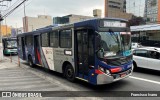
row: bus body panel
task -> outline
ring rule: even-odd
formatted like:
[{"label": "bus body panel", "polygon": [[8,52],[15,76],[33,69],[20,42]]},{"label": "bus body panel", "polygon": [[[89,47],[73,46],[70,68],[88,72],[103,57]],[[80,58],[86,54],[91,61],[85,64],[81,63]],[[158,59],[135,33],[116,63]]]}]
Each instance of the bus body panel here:
[{"label": "bus body panel", "polygon": [[[62,48],[64,49],[58,48],[54,48],[53,50],[53,54],[55,55],[53,55],[55,67],[55,71],[62,73],[63,72],[62,67],[65,62],[71,64],[74,69],[75,69],[74,60],[73,54],[75,54],[71,51],[74,51],[72,49],[68,49]],[[71,52],[71,55],[66,55],[65,52]]]},{"label": "bus body panel", "polygon": [[[95,37],[95,33],[99,31],[109,31],[109,28],[100,28],[99,25],[100,20],[95,19],[84,21],[83,22],[79,22],[69,25],[57,27],[53,27],[36,30],[35,32],[25,33],[17,37],[25,37],[32,34],[33,42],[32,46],[24,46],[24,50],[20,44],[20,46],[18,50],[20,58],[24,60],[28,61],[29,56],[31,56],[34,64],[39,65],[48,69],[61,73],[63,73],[64,69],[63,68],[64,64],[71,64],[75,72],[76,76],[76,78],[80,79],[95,85],[111,83],[122,79],[127,77],[131,74],[133,69],[132,66],[132,60],[130,60],[126,63],[119,66],[112,66],[107,64],[103,61],[99,60],[99,58],[97,58],[96,49],[96,42]],[[45,33],[51,34],[49,33],[53,31],[57,31],[60,32],[61,30],[65,30],[67,29],[71,29],[72,31],[72,47],[70,48],[61,48],[58,46],[57,48],[49,46],[45,47],[42,46],[42,44],[43,38],[40,36],[44,33]],[[93,44],[94,53],[90,59],[89,53],[92,52],[88,48],[90,43],[86,44],[79,44],[80,45],[82,46],[82,54],[79,56],[82,56],[82,60],[83,61],[79,62],[78,46],[78,38],[77,34],[81,35],[81,42],[85,41],[84,37],[87,36],[88,40],[91,38],[89,34],[90,31],[93,35],[93,38],[95,38],[91,41],[95,41],[95,42],[91,43]],[[99,67],[101,67],[109,70],[113,68],[121,67],[122,68],[121,72],[113,74],[107,74],[101,71],[100,71]],[[124,57],[125,55],[125,59],[128,59],[127,56],[131,55],[130,49],[129,51],[122,52]],[[89,62],[91,58],[95,61],[91,63]],[[83,52],[86,51],[83,49],[87,48],[87,52]],[[125,22],[127,21],[125,20],[120,20]],[[117,27],[118,31],[121,29]],[[88,58],[88,62],[86,62],[87,60]],[[25,57],[22,56],[25,55]],[[115,19],[118,20],[120,19]],[[87,33],[84,32],[86,31]]]},{"label": "bus body panel", "polygon": [[[54,58],[53,57],[54,53],[53,52],[53,48],[49,47],[42,47],[42,50],[44,54],[44,58],[46,58],[46,62],[49,69],[55,71]],[[39,59],[41,59],[40,57]]]},{"label": "bus body panel", "polygon": [[65,62],[71,64],[74,69],[75,72],[75,65],[74,61],[75,63],[74,54],[75,56],[74,51],[74,41],[73,43],[74,39],[74,32],[72,27],[72,47],[70,48],[58,48],[60,47],[56,48],[53,48],[53,56],[55,68],[55,71],[62,73],[63,71],[62,67]]}]

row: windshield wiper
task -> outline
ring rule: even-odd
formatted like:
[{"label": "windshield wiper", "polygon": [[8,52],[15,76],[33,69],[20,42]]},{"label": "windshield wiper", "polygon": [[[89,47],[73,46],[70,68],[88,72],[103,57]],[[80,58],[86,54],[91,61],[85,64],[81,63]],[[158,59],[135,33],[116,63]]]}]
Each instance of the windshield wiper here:
[{"label": "windshield wiper", "polygon": [[[109,33],[113,34],[115,38],[112,39],[118,44],[119,49],[118,53],[119,52],[123,51],[121,47],[122,45],[120,41],[119,42],[120,38],[120,36],[118,39],[118,35],[115,34],[112,29],[109,29]],[[121,44],[121,45],[120,46],[120,44]]]}]

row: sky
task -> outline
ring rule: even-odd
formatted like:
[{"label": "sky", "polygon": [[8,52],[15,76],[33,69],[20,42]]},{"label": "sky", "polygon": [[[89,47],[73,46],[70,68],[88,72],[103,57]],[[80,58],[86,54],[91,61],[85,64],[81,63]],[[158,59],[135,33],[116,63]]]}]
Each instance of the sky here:
[{"label": "sky", "polygon": [[[36,17],[39,15],[49,15],[53,17],[69,15],[69,14],[73,14],[89,16],[93,16],[93,9],[101,9],[102,11],[102,18],[104,14],[104,0],[27,0],[26,4],[25,2],[26,8],[26,16],[32,17]],[[15,27],[16,28],[23,27],[22,17],[24,17],[24,6],[22,5],[11,14],[6,18],[6,24],[9,26]],[[133,13],[137,16],[139,16],[143,17],[144,13],[145,0],[125,0],[127,1],[127,5],[126,5],[128,14],[129,13]],[[15,3],[22,1],[23,0],[12,0],[12,2],[5,2],[0,4],[7,5],[8,7],[0,7],[0,10],[2,10],[2,14],[7,12],[3,11],[3,10],[8,9],[8,8]],[[2,24],[5,24],[5,21],[3,21]]]},{"label": "sky", "polygon": [[[26,16],[35,17],[37,17],[37,15],[49,15],[53,17],[69,15],[69,14],[73,14],[89,16],[93,16],[93,9],[101,9],[103,13],[101,14],[104,15],[104,0],[29,0],[25,3],[26,5]],[[23,16],[24,18],[24,7],[23,5],[20,7],[11,14],[6,18],[6,22],[8,26],[11,26],[16,28],[21,27],[23,26],[22,19]],[[20,0],[12,0],[11,4],[6,4],[9,6]],[[5,21],[1,22],[4,24],[5,24]],[[5,9],[4,6],[3,9]],[[2,12],[5,13],[5,12],[6,11]]]}]

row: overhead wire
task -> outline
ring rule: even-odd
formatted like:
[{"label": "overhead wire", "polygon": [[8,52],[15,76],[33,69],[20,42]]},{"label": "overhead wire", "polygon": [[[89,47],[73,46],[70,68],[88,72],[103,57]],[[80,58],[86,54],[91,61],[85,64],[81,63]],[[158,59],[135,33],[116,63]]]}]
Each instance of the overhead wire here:
[{"label": "overhead wire", "polygon": [[[14,14],[16,14],[19,13],[22,9],[23,11],[23,7],[20,8],[13,13]],[[29,0],[31,1],[27,4],[26,5],[25,7],[27,8],[29,6],[33,0]]]},{"label": "overhead wire", "polygon": [[[5,0],[2,0],[0,3],[0,5],[4,5],[3,4],[3,1]],[[1,6],[1,10],[3,7],[4,6]],[[2,4],[1,4],[1,3],[2,3]]]},{"label": "overhead wire", "polygon": [[15,5],[16,7],[16,3],[17,5],[20,0],[18,0],[11,5],[5,10],[5,11],[9,10],[8,11],[13,8],[14,8]]},{"label": "overhead wire", "polygon": [[3,14],[2,18],[5,18],[9,15],[19,7],[27,0],[24,0],[15,7],[8,12],[4,15]]},{"label": "overhead wire", "polygon": [[[8,1],[5,5],[6,5],[6,10],[8,6],[9,8],[8,3]],[[2,12],[4,12],[4,10],[2,10],[2,9],[4,6],[1,8],[1,13]]]}]

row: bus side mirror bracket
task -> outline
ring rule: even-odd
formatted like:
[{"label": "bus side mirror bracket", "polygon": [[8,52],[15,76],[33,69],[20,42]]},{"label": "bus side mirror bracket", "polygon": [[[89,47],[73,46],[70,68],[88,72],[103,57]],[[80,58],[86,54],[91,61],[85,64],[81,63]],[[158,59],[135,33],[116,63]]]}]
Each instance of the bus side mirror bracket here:
[{"label": "bus side mirror bracket", "polygon": [[104,51],[101,47],[101,49],[97,51],[97,56],[100,58],[104,58]]}]

